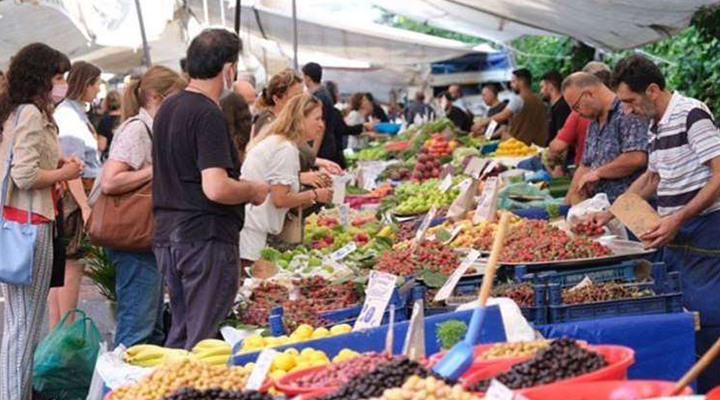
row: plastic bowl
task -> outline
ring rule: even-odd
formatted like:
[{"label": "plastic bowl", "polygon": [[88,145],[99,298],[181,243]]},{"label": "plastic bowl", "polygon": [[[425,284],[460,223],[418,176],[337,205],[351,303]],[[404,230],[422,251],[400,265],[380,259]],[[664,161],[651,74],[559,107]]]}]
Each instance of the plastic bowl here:
[{"label": "plastic bowl", "polygon": [[395,134],[399,132],[402,125],[394,123],[388,123],[390,122],[387,123],[376,123],[374,126],[377,131],[377,132],[382,133]]},{"label": "plastic bowl", "polygon": [[[560,385],[548,385],[527,390],[522,394],[530,400],[555,400],[559,399],[568,400],[633,400],[646,399],[668,395],[674,388],[676,382],[666,381],[645,380],[627,381],[615,381],[590,382]],[[688,395],[693,393],[690,388],[686,388],[681,394]]]},{"label": "plastic bowl", "polygon": [[295,385],[296,381],[304,377],[322,370],[328,369],[326,365],[322,366],[314,367],[285,375],[277,381],[275,385],[276,389],[289,396],[293,396],[312,393],[324,389],[332,389],[333,391],[337,389],[337,387],[302,387]]},{"label": "plastic bowl", "polygon": [[[609,365],[596,371],[573,378],[562,380],[551,384],[538,386],[536,388],[587,382],[614,381],[627,379],[627,370],[634,362],[634,350],[628,347],[613,345],[600,345],[596,346],[588,346],[589,350],[597,352],[605,358]],[[509,370],[509,369],[518,362],[508,362],[489,367],[479,371],[467,377],[462,385],[466,388],[483,380],[489,379]],[[518,390],[517,392],[524,394],[530,388]]]}]

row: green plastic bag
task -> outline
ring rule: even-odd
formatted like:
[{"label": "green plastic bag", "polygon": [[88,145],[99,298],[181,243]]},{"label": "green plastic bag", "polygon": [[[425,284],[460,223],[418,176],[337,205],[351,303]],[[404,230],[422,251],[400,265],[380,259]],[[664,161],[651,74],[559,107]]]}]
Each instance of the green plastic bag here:
[{"label": "green plastic bag", "polygon": [[[85,399],[91,383],[100,345],[101,335],[93,321],[82,311],[76,309],[68,313],[59,324],[38,346],[34,355],[33,380],[33,386],[35,390],[46,397],[56,399]],[[65,323],[71,314],[78,314],[78,318],[72,323]]]}]

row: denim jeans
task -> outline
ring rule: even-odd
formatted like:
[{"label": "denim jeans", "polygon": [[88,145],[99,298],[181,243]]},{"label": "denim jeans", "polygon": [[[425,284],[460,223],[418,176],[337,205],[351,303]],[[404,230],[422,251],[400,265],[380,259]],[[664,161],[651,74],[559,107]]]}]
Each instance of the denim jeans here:
[{"label": "denim jeans", "polygon": [[129,347],[136,344],[149,343],[162,345],[164,338],[162,320],[163,293],[162,278],[155,257],[153,253],[136,253],[111,250],[107,250],[111,259],[115,263],[116,271],[117,311],[117,327],[115,341],[115,347],[121,344]]}]

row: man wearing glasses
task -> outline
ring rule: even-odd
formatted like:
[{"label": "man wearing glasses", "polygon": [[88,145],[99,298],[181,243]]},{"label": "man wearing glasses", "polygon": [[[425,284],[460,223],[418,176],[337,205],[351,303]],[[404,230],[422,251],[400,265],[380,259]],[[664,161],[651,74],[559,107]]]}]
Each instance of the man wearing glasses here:
[{"label": "man wearing glasses", "polygon": [[630,186],[633,181],[642,174],[646,167],[648,158],[648,123],[633,115],[626,114],[623,110],[622,104],[615,94],[597,76],[584,72],[578,72],[567,77],[562,84],[563,96],[573,111],[590,120],[581,164],[576,172],[568,194],[568,199],[571,205],[600,193],[606,193],[611,203]]}]

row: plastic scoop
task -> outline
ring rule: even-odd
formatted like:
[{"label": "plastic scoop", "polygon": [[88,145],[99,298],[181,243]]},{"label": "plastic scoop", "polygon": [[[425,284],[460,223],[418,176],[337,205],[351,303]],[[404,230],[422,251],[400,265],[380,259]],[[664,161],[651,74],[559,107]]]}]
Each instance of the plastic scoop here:
[{"label": "plastic scoop", "polygon": [[717,357],[720,352],[720,338],[718,338],[711,348],[710,348],[676,384],[669,396],[679,396],[687,386],[692,383],[713,360]]},{"label": "plastic scoop", "polygon": [[472,364],[474,356],[474,347],[477,343],[486,313],[486,306],[487,300],[491,291],[498,260],[503,248],[503,244],[509,218],[509,213],[503,211],[495,236],[489,259],[485,270],[479,295],[479,307],[474,309],[466,335],[464,339],[452,347],[450,350],[433,369],[433,371],[443,377],[456,380],[469,369]]}]

